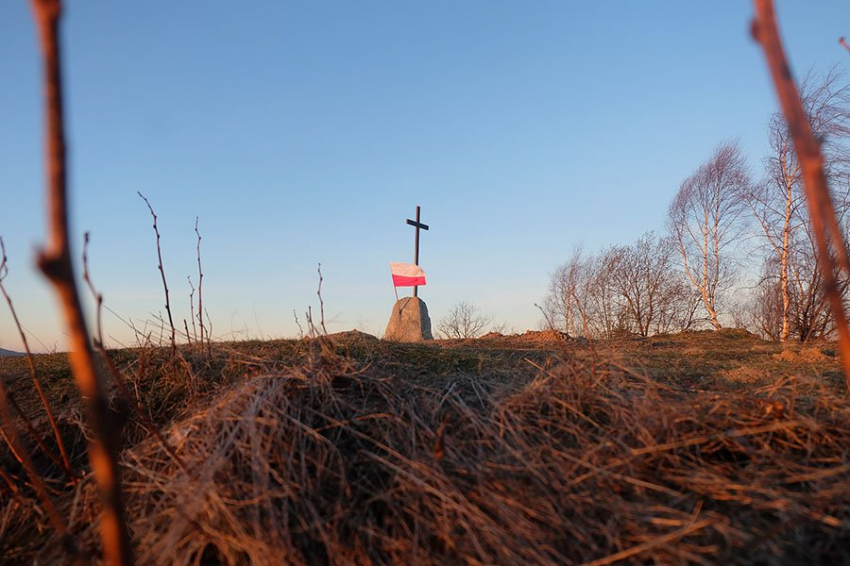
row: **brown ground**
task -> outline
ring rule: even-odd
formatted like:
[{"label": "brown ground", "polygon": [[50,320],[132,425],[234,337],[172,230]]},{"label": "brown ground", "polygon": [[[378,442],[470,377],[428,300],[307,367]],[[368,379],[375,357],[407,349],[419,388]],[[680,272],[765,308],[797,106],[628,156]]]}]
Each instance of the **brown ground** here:
[{"label": "brown ground", "polygon": [[[850,407],[834,346],[825,344],[779,346],[761,341],[744,332],[732,330],[590,342],[549,331],[412,345],[388,343],[354,331],[319,340],[252,342],[214,346],[211,353],[185,349],[181,360],[168,360],[166,350],[119,351],[112,356],[168,443],[167,450],[146,431],[124,401],[115,400],[116,412],[125,419],[125,490],[137,556],[141,563],[321,564],[376,563],[596,563],[631,562],[776,564],[850,561]],[[0,482],[0,555],[7,563],[59,561],[65,556],[14,458],[0,451],[0,464],[21,491],[15,496]],[[90,557],[97,557],[97,502],[89,479],[74,488],[35,446],[29,446],[76,541]],[[63,354],[35,359],[79,469],[85,469],[85,430]],[[2,358],[0,374],[50,445],[48,430],[33,394],[25,359]]]}]

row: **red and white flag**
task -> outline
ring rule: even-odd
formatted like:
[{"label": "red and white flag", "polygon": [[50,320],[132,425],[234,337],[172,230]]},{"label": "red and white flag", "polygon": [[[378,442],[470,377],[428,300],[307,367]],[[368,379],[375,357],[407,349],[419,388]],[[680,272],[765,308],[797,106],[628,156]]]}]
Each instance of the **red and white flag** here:
[{"label": "red and white flag", "polygon": [[393,281],[395,287],[404,286],[419,286],[426,285],[425,272],[419,266],[412,264],[394,262],[390,262],[391,270]]}]

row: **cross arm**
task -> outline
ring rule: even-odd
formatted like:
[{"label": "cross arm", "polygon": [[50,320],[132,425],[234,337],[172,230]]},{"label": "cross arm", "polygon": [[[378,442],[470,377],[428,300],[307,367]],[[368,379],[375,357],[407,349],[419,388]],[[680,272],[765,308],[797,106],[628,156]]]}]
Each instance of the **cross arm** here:
[{"label": "cross arm", "polygon": [[406,223],[409,225],[425,230],[429,230],[429,229],[428,225],[414,221],[407,218]]}]

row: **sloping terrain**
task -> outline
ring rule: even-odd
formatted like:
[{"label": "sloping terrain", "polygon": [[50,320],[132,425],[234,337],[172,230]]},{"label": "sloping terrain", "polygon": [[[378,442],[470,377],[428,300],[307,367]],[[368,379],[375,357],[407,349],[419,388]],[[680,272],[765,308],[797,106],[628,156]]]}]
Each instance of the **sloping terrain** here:
[{"label": "sloping terrain", "polygon": [[[849,561],[850,552],[850,406],[833,348],[829,345],[779,347],[737,330],[590,342],[544,333],[414,345],[393,344],[355,333],[313,340],[257,342],[213,346],[212,351],[184,350],[179,359],[169,359],[167,350],[119,351],[111,355],[168,444],[155,440],[123,402],[115,402],[116,414],[125,416],[124,482],[130,526],[140,564],[580,563],[605,564],[617,562],[781,564]],[[0,463],[23,486],[13,498],[6,485],[0,517],[0,555],[9,563],[61,560],[64,554],[14,460],[5,454]],[[79,548],[97,557],[97,501],[88,478],[73,488],[43,456],[37,460]],[[84,468],[84,430],[62,355],[36,359],[75,454],[74,465]],[[6,359],[0,369],[25,411],[37,411],[24,360]]]}]

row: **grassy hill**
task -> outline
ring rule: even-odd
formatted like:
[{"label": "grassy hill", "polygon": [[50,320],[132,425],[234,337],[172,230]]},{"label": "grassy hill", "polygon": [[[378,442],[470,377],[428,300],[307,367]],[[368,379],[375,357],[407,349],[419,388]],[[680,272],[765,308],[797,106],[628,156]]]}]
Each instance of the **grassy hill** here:
[{"label": "grassy hill", "polygon": [[[354,332],[313,340],[217,344],[209,350],[186,349],[174,360],[163,349],[113,351],[112,358],[166,443],[157,440],[132,410],[132,402],[114,397],[115,415],[124,423],[124,485],[131,530],[139,563],[216,564],[482,563],[509,564],[648,562],[846,563],[850,558],[850,405],[834,348],[829,344],[781,346],[761,341],[742,331],[719,331],[596,342],[566,340],[552,332],[413,345],[388,343]],[[0,464],[20,489],[14,498],[5,484],[0,527],[0,554],[7,562],[56,561],[63,556],[60,543],[48,524],[13,457],[0,451]],[[74,487],[34,444],[30,448],[78,545],[97,557],[97,501],[90,477]],[[76,468],[85,469],[85,428],[64,355],[38,356],[35,363],[55,406]],[[0,375],[48,442],[49,435],[30,382],[26,360],[11,358],[0,361]]]}]

